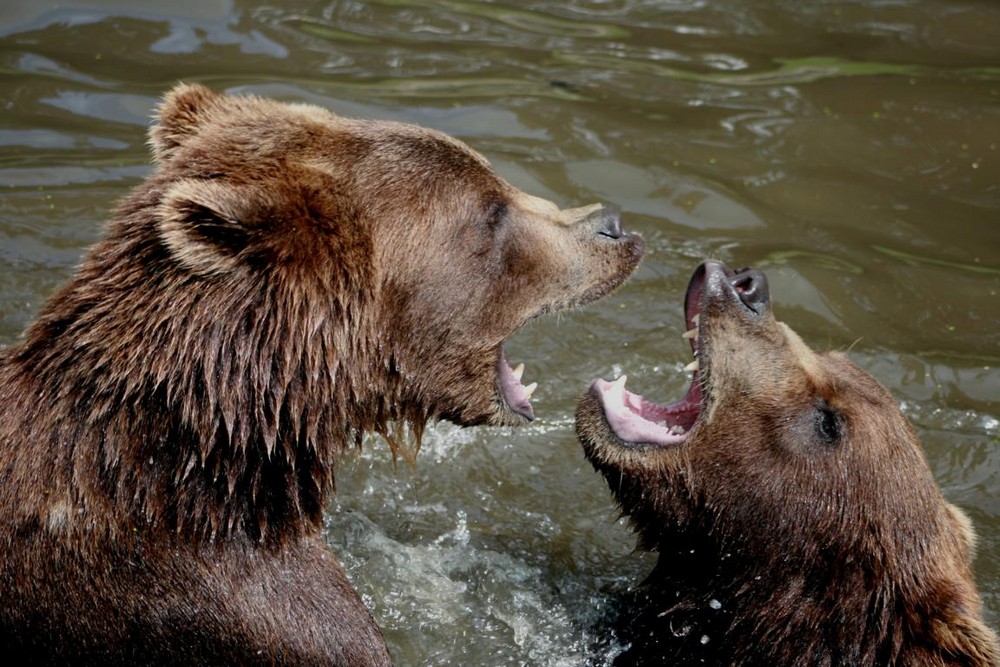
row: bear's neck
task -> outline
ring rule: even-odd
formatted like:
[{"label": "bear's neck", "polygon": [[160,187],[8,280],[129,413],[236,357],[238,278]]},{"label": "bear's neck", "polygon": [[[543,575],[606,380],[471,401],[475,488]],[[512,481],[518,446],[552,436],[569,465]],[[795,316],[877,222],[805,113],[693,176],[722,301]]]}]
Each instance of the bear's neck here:
[{"label": "bear's neck", "polygon": [[159,243],[123,232],[95,248],[75,279],[46,305],[19,348],[8,350],[2,360],[6,391],[24,404],[23,432],[3,435],[13,439],[27,439],[33,422],[58,426],[16,446],[31,448],[41,490],[37,504],[42,517],[58,504],[61,523],[97,528],[111,517],[125,517],[121,525],[103,526],[117,534],[151,532],[208,542],[240,534],[255,542],[281,542],[321,527],[321,514],[333,489],[335,460],[346,447],[359,443],[365,431],[383,431],[389,421],[410,419],[422,426],[419,411],[407,414],[392,360],[378,358],[377,324],[362,319],[371,310],[359,294],[304,292],[254,275],[255,280],[201,281],[168,273]]},{"label": "bear's neck", "polygon": [[708,539],[677,536],[662,544],[657,565],[633,603],[638,611],[618,619],[620,637],[634,645],[617,664],[646,664],[652,658],[674,665],[718,664],[741,665],[914,665],[935,664],[942,658],[931,638],[936,631],[951,639],[950,656],[963,656],[957,663],[987,667],[992,664],[990,656],[978,655],[974,635],[980,626],[961,602],[961,581],[914,589],[914,583],[897,573],[877,572],[858,562],[818,562],[805,574],[792,566],[746,567],[754,561],[745,554],[717,549]]}]

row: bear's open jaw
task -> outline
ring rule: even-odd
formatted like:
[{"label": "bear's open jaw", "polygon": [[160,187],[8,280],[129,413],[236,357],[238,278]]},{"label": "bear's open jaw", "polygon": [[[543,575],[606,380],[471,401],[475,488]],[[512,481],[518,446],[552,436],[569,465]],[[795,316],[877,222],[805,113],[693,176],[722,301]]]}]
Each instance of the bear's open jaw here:
[{"label": "bear's open jaw", "polygon": [[509,365],[504,351],[501,346],[497,364],[497,381],[501,396],[510,410],[530,421],[534,418],[533,409],[530,400],[537,386],[537,382],[526,386],[521,383],[521,379],[524,369],[524,364],[520,363],[514,369]]},{"label": "bear's open jaw", "polygon": [[701,414],[704,394],[704,381],[707,376],[707,357],[698,353],[704,348],[699,324],[701,296],[705,272],[697,272],[689,284],[685,299],[685,319],[688,329],[682,336],[690,342],[694,360],[684,368],[692,373],[691,383],[684,397],[678,401],[663,406],[625,389],[625,374],[612,383],[598,378],[594,383],[591,390],[599,400],[609,427],[616,436],[625,443],[646,444],[667,446],[680,444],[686,441]]}]

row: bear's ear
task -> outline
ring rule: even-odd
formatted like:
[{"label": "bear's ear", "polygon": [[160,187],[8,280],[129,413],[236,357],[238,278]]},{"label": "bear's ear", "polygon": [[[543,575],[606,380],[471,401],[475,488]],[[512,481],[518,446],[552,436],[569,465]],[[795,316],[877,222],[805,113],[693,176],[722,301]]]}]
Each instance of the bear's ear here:
[{"label": "bear's ear", "polygon": [[246,223],[258,198],[251,188],[213,181],[186,179],[174,183],[166,192],[157,208],[157,225],[160,238],[170,253],[179,264],[200,275],[215,275],[228,272],[236,268],[239,254],[248,244],[250,233]]},{"label": "bear's ear", "polygon": [[179,84],[168,93],[157,109],[156,121],[149,133],[149,142],[156,160],[161,161],[168,156],[190,136],[194,134],[199,123],[199,117],[224,95],[197,84]]}]

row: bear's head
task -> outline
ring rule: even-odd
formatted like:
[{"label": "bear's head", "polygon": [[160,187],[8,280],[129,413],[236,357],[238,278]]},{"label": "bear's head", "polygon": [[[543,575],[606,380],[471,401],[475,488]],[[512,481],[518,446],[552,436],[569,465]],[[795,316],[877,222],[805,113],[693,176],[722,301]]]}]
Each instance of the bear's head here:
[{"label": "bear's head", "polygon": [[941,497],[916,436],[888,390],[840,353],[815,354],[790,328],[773,317],[766,277],[756,269],[732,270],[717,262],[704,262],[695,272],[685,298],[686,333],[695,357],[691,386],[682,400],[662,406],[626,389],[624,376],[615,382],[596,381],[580,401],[576,426],[588,458],[604,476],[644,546],[661,554],[647,584],[651,605],[637,650],[720,664],[775,664],[836,664],[898,664],[903,646],[938,642],[953,651],[968,650],[959,638],[967,626],[986,637],[971,571],[972,529],[964,515]]},{"label": "bear's head", "polygon": [[463,424],[516,424],[532,419],[531,392],[505,358],[504,340],[521,325],[539,315],[586,303],[613,290],[635,269],[644,248],[640,237],[622,230],[617,210],[599,205],[563,210],[550,202],[519,191],[497,175],[484,158],[464,144],[441,133],[408,124],[347,119],[316,107],[221,94],[188,84],[168,94],[150,138],[158,164],[157,240],[167,251],[174,273],[208,291],[226,285],[253,283],[281,293],[292,312],[275,313],[258,325],[282,330],[276,335],[312,338],[325,327],[334,327],[339,337],[314,354],[336,354],[339,359],[331,370],[355,388],[354,402],[373,406],[375,421],[444,418]]}]

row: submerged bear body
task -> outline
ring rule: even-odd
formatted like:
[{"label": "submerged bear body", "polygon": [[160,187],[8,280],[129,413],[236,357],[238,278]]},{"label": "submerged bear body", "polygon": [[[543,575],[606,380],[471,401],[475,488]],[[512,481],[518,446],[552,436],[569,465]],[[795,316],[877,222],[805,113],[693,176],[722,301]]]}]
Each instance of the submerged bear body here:
[{"label": "submerged bear body", "polygon": [[588,458],[606,480],[638,535],[641,547],[659,552],[656,568],[618,615],[618,638],[629,645],[615,665],[908,666],[996,667],[1000,657],[995,634],[984,625],[971,567],[975,539],[968,519],[943,498],[926,463],[919,441],[888,391],[840,353],[813,353],[791,329],[773,318],[766,278],[754,269],[735,271],[708,261],[697,270],[686,293],[685,320],[697,364],[689,393],[678,402],[662,406],[625,389],[623,378],[613,383],[598,380],[580,401],[576,426]]},{"label": "submerged bear body", "polygon": [[613,290],[634,269],[642,253],[642,239],[623,231],[616,212],[600,205],[566,210],[517,190],[498,177],[478,153],[440,133],[404,124],[344,119],[316,107],[220,94],[199,86],[179,86],[166,97],[150,136],[157,168],[122,205],[69,283],[48,301],[18,344],[0,352],[0,653],[15,664],[387,664],[390,659],[380,632],[321,538],[322,519],[340,452],[359,445],[363,432],[387,433],[393,423],[408,423],[417,437],[427,420],[447,419],[463,425],[524,423],[533,417],[530,392],[507,362],[502,343],[512,332],[534,316],[584,303]]}]

